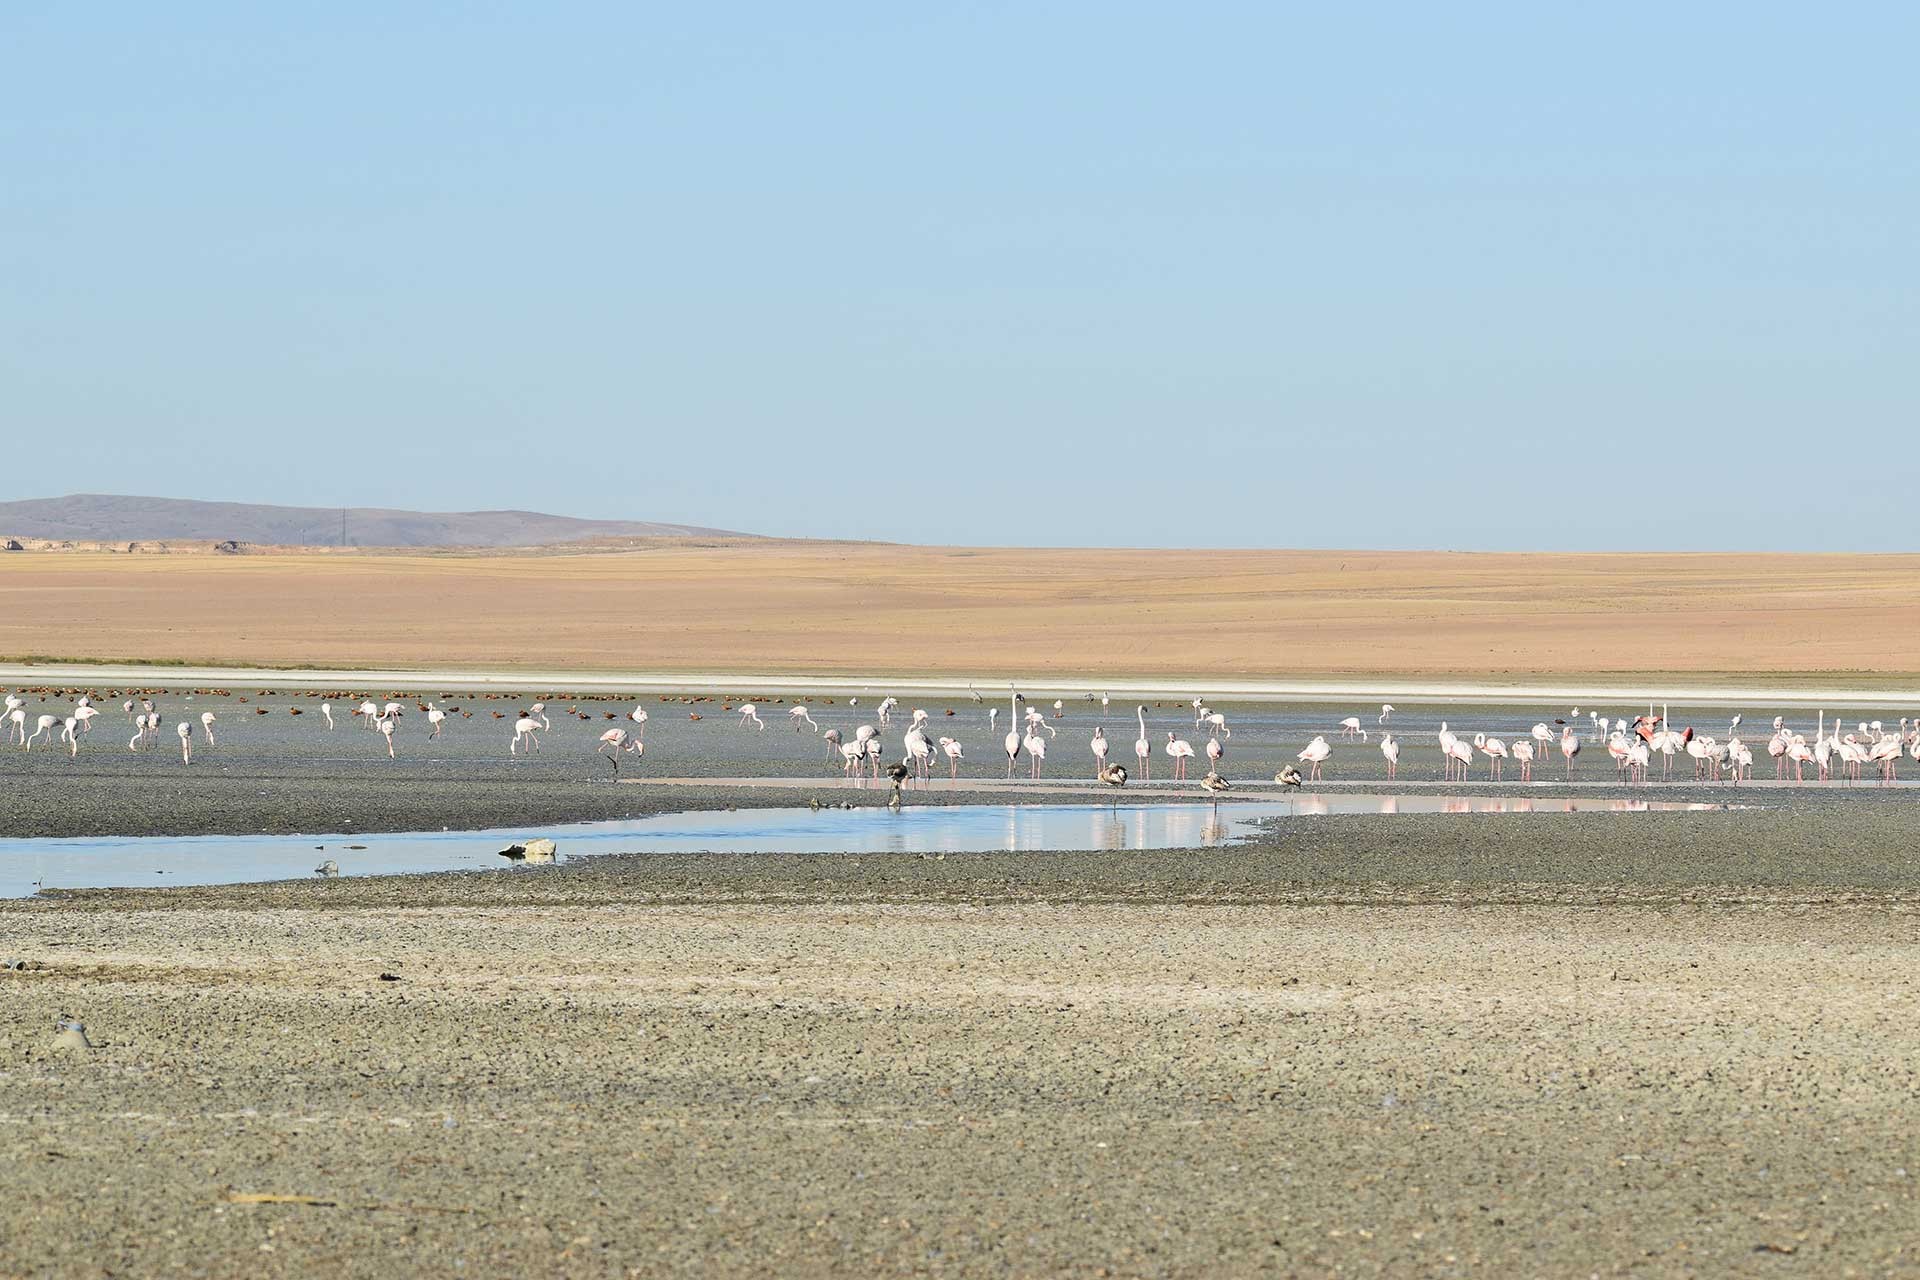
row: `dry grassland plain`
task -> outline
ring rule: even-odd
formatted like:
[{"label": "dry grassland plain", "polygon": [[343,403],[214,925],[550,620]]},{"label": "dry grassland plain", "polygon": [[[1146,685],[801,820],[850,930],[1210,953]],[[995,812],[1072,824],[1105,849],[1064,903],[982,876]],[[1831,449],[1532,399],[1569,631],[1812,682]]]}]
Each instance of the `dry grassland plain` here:
[{"label": "dry grassland plain", "polygon": [[0,657],[316,666],[448,666],[671,672],[1112,674],[1118,676],[1422,675],[1427,676],[1920,674],[1920,555],[1566,554],[980,549],[802,542],[662,543],[642,550],[451,554],[302,552],[230,557],[27,552],[0,556]]}]

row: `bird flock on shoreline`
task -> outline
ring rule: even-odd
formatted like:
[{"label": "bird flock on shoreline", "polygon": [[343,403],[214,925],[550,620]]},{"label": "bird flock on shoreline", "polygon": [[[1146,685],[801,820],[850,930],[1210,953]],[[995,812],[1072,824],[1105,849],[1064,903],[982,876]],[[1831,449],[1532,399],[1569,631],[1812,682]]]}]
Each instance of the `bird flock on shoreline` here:
[{"label": "bird flock on shoreline", "polygon": [[[1739,783],[1752,778],[1758,748],[1773,759],[1775,781],[1896,781],[1903,756],[1920,765],[1920,717],[1859,722],[1851,727],[1821,710],[1810,735],[1776,715],[1764,740],[1741,737],[1742,716],[1733,716],[1723,737],[1673,725],[1665,706],[1618,718],[1579,708],[1510,733],[1456,730],[1444,720],[1432,737],[1442,782],[1501,781],[1533,782],[1535,768],[1559,754],[1567,781],[1577,778],[1582,753],[1592,746],[1605,751],[1623,785],[1646,785],[1657,764],[1660,780]],[[816,735],[849,785],[864,787],[887,776],[895,789],[929,784],[943,765],[949,782],[957,783],[968,756],[957,732],[936,734],[933,714],[888,696],[875,703],[870,720],[845,731],[819,722],[836,700],[794,701],[784,715],[793,732]],[[1205,756],[1199,787],[1216,798],[1233,787],[1222,769],[1234,732],[1225,715],[1197,696],[1191,700],[1192,740],[1175,730],[1149,729],[1148,718],[1165,707],[1134,706],[1133,768],[1115,755],[1100,714],[1088,742],[1093,781],[1117,789],[1132,781],[1153,782],[1155,754],[1165,756],[1163,784],[1194,781],[1189,769]],[[399,725],[410,712],[425,717],[425,741],[440,740],[456,719],[473,720],[476,710],[431,699],[312,693],[313,711],[328,732],[352,721],[394,760]],[[1005,699],[1006,729],[1000,734],[1002,706],[969,687],[1006,762],[1004,778],[1041,779],[1068,712],[1064,699],[1036,703],[1010,687]],[[1392,704],[1382,704],[1377,717],[1348,716],[1324,733],[1315,733],[1273,779],[1284,788],[1326,781],[1336,748],[1379,751],[1388,780],[1399,780],[1407,740],[1394,734]],[[76,757],[103,712],[91,691],[40,690],[73,698],[71,707],[29,712],[25,690],[5,693],[0,728],[7,742],[29,752],[41,745]],[[644,759],[649,710],[638,702],[622,716],[603,710],[600,718],[622,722],[599,733],[595,746],[618,776],[622,758]],[[532,756],[555,727],[547,700],[537,700],[490,712],[492,720],[511,721],[508,756]],[[152,751],[169,735],[153,689],[124,691],[129,752]],[[216,712],[202,709],[176,718],[171,727],[182,765],[192,765],[196,743],[217,748]],[[717,703],[739,729],[765,732],[762,702],[687,696],[661,702]],[[888,734],[904,716],[897,761],[889,762]],[[1108,695],[1086,694],[1104,714],[1112,709]],[[573,703],[562,713],[588,721],[595,717]],[[860,698],[849,697],[843,708],[860,716]],[[229,690],[198,690],[201,694],[232,698]],[[960,715],[948,707],[942,723]]]}]

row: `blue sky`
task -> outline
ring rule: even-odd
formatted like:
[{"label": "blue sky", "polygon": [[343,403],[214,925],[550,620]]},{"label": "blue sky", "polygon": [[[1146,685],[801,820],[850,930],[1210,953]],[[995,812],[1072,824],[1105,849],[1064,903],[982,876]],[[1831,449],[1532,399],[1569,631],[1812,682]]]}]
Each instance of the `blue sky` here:
[{"label": "blue sky", "polygon": [[507,506],[812,535],[994,544],[1399,547],[1913,549],[1907,512],[1920,479],[1920,93],[1911,69],[1920,12],[1908,6],[1546,6],[1020,5],[26,5],[0,7],[0,498],[83,491],[450,510]]}]

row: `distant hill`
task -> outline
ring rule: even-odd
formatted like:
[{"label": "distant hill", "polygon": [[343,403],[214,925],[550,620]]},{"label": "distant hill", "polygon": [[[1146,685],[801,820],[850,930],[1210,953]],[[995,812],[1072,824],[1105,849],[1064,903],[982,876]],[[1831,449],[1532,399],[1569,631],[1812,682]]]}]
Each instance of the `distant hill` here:
[{"label": "distant hill", "polygon": [[[0,502],[0,538],[81,542],[250,543],[260,545],[342,546],[342,509],[213,502],[149,497],[81,494],[55,498]],[[703,536],[751,536],[693,526],[645,521],[591,520],[516,510],[440,513],[374,508],[347,508],[344,513],[344,545],[372,547],[507,547],[547,545],[597,539]]]}]

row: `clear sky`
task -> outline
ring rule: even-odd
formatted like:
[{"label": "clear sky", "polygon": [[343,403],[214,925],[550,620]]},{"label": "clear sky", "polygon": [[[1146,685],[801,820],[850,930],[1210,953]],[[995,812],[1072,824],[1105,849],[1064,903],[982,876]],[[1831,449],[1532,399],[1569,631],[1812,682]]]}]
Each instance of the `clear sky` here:
[{"label": "clear sky", "polygon": [[1914,548],[1920,435],[1920,7],[1779,5],[487,4],[442,3],[0,5],[0,498],[82,491],[447,510],[506,506],[796,534],[966,543],[1534,548]]}]

